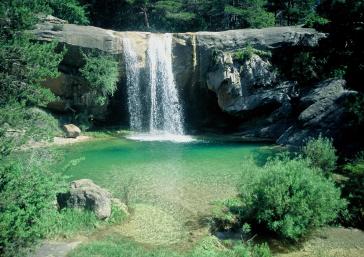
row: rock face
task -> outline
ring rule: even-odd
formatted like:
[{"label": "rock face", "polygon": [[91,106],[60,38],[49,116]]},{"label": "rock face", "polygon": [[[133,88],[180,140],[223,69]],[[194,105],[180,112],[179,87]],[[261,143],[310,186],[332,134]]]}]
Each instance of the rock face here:
[{"label": "rock face", "polygon": [[79,129],[76,125],[72,124],[65,124],[63,127],[64,130],[66,134],[67,139],[68,138],[78,138],[76,137],[80,136],[81,132],[80,127]]},{"label": "rock face", "polygon": [[58,197],[58,201],[61,208],[67,207],[70,208],[79,208],[93,211],[99,219],[105,219],[111,216],[111,194],[97,185],[92,182],[94,181],[87,179],[82,179],[71,182],[70,189],[68,193],[63,194]]},{"label": "rock face", "polygon": [[231,53],[220,52],[216,58],[216,62],[207,74],[207,85],[210,90],[214,91],[217,95],[219,105],[222,110],[231,114],[238,114],[245,111],[252,111],[258,108],[263,108],[268,105],[282,104],[286,96],[292,88],[290,84],[286,84],[276,85],[276,75],[271,64],[267,61],[255,54],[249,59],[240,64],[234,61]]},{"label": "rock face", "polygon": [[305,94],[300,99],[300,105],[303,110],[299,115],[294,124],[285,131],[279,138],[277,142],[281,144],[294,146],[301,145],[310,137],[316,137],[320,134],[337,139],[343,136],[342,132],[348,124],[347,119],[347,110],[345,107],[345,102],[357,93],[356,92],[345,90],[345,80],[340,80],[330,79],[317,84],[314,88]]},{"label": "rock face", "polygon": [[[307,137],[315,136],[321,133],[325,136],[338,137],[347,115],[344,103],[348,97],[353,96],[355,92],[345,90],[345,82],[341,80],[330,80],[319,83],[309,92],[299,91],[295,81],[286,81],[272,64],[271,58],[258,53],[272,50],[298,46],[309,47],[316,46],[325,35],[312,29],[297,27],[275,27],[260,29],[247,29],[217,32],[173,33],[173,72],[184,108],[184,114],[188,122],[187,129],[191,131],[209,126],[217,131],[232,132],[242,136],[264,139],[287,145],[301,145]],[[148,77],[144,71],[149,69],[147,59],[149,32],[119,32],[88,26],[73,25],[52,17],[48,17],[32,31],[39,40],[46,41],[56,40],[67,46],[68,52],[60,67],[63,74],[59,79],[45,82],[45,86],[49,87],[63,99],[50,105],[55,109],[64,111],[79,109],[87,102],[87,87],[76,71],[82,66],[81,50],[95,49],[115,55],[120,61],[121,74],[119,92],[114,98],[122,98],[117,104],[114,115],[122,115],[121,102],[126,102],[125,76],[123,58],[123,42],[126,37],[136,51],[138,63],[141,73],[141,81],[148,85]],[[245,49],[248,45],[257,50],[250,57],[243,60],[236,58],[236,52]],[[105,118],[111,107],[107,106],[89,111],[97,119]]]}]

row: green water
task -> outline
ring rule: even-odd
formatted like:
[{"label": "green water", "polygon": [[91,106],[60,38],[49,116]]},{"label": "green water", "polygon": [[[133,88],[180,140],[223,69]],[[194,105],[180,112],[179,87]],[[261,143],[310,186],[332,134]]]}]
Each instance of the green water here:
[{"label": "green water", "polygon": [[[65,161],[58,166],[71,180],[85,178],[91,179],[97,184],[111,191],[114,196],[128,202],[136,209],[135,220],[125,226],[123,233],[140,241],[146,242],[154,236],[143,231],[144,227],[153,230],[153,226],[158,227],[160,222],[165,224],[164,228],[156,228],[150,233],[159,234],[155,242],[163,244],[163,234],[170,240],[184,237],[187,232],[197,228],[203,219],[211,214],[212,202],[236,195],[235,185],[240,181],[242,166],[245,158],[251,155],[258,159],[263,159],[272,154],[272,149],[268,146],[260,144],[246,144],[234,142],[223,142],[210,139],[189,143],[155,142],[141,142],[120,138],[114,138],[68,146],[64,148],[65,154]],[[137,213],[138,209],[144,214]],[[65,165],[69,167],[64,170]]]}]

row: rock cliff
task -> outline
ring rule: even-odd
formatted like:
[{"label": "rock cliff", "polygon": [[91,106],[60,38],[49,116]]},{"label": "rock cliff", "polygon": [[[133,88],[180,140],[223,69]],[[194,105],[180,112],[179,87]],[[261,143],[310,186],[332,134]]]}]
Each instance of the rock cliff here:
[{"label": "rock cliff", "polygon": [[[282,144],[300,145],[306,137],[321,134],[335,137],[339,132],[345,113],[344,103],[346,98],[356,93],[345,90],[345,80],[331,80],[320,83],[309,92],[300,92],[297,88],[296,82],[284,80],[272,63],[270,56],[272,50],[290,47],[314,47],[325,35],[312,29],[299,27],[275,27],[262,29],[247,29],[217,32],[173,33],[173,72],[182,99],[189,132],[208,128],[214,131],[235,133],[245,137],[251,137],[275,141]],[[67,100],[67,107],[77,104],[75,99],[83,97],[84,87],[82,79],[77,77],[77,70],[82,64],[80,50],[94,49],[115,55],[120,59],[121,74],[118,97],[126,102],[123,56],[123,39],[127,37],[137,51],[138,64],[142,72],[147,69],[146,54],[148,47],[149,32],[119,32],[88,26],[72,25],[53,17],[47,17],[33,32],[39,40],[46,41],[56,40],[68,48],[68,52],[60,67],[63,74],[60,79],[45,82],[45,85]],[[98,118],[106,117],[108,108],[94,110]],[[59,110],[65,107],[65,103],[52,103]],[[145,84],[148,78],[142,74]],[[120,99],[114,99],[119,107]]]}]

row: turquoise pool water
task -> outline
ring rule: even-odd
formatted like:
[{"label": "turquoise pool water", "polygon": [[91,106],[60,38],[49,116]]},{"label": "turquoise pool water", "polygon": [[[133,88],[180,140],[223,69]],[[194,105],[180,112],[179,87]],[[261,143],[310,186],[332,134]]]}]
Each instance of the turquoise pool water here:
[{"label": "turquoise pool water", "polygon": [[[245,158],[252,156],[259,160],[263,160],[273,153],[272,147],[262,144],[250,144],[232,141],[217,140],[212,138],[207,138],[187,143],[159,142],[155,141],[145,142],[135,141],[123,138],[112,138],[93,141],[64,147],[65,159],[58,167],[71,180],[86,178],[92,179],[95,183],[111,191],[115,197],[127,202],[136,209],[140,208],[147,215],[161,216],[154,218],[159,222],[167,221],[178,227],[177,231],[187,231],[197,227],[200,220],[210,215],[213,202],[236,195],[236,184],[240,182],[242,167]],[[140,224],[132,224],[131,230],[136,229]],[[126,231],[127,235],[138,237],[134,233]],[[171,235],[172,231],[166,231],[166,236]],[[158,230],[159,234],[164,232]],[[149,227],[154,225],[148,224]]]}]

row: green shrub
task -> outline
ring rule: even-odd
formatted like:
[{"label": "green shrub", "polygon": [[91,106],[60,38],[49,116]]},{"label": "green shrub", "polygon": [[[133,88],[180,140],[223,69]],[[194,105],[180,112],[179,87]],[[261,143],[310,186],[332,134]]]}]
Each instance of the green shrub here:
[{"label": "green shrub", "polygon": [[85,8],[85,7],[81,6],[77,0],[50,0],[49,5],[53,11],[53,15],[59,18],[67,20],[69,23],[80,24],[89,24],[89,22]]},{"label": "green shrub", "polygon": [[312,12],[306,16],[304,20],[305,26],[305,27],[309,27],[313,28],[319,26],[325,25],[325,24],[329,23],[329,20],[325,18],[320,16],[316,13],[314,12]]},{"label": "green shrub", "polygon": [[356,155],[355,160],[344,165],[344,170],[348,175],[355,174],[359,174],[357,175],[364,173],[364,151],[361,151]]},{"label": "green shrub", "polygon": [[329,173],[334,171],[336,167],[336,163],[338,158],[336,154],[336,150],[331,139],[320,136],[315,139],[310,139],[302,149],[303,154],[309,161],[313,167],[320,168],[325,174],[329,174]]},{"label": "green shrub", "polygon": [[56,210],[54,204],[57,193],[64,191],[64,183],[61,177],[49,171],[47,164],[50,157],[47,153],[41,152],[33,152],[26,161],[7,162],[0,167],[0,255],[9,256],[22,256],[21,249],[31,245],[38,239],[46,235],[47,225],[42,221],[42,217]]},{"label": "green shrub", "polygon": [[364,229],[364,154],[362,151],[354,161],[345,165],[344,169],[347,173],[349,180],[345,181],[343,191],[343,195],[349,202],[348,206],[349,216],[348,225],[360,228],[360,229]]},{"label": "green shrub", "polygon": [[342,66],[339,68],[333,69],[329,74],[329,76],[330,78],[343,79],[345,78],[347,70],[347,66]]},{"label": "green shrub", "polygon": [[56,52],[57,42],[43,44],[32,41],[32,37],[24,34],[19,34],[15,39],[4,41],[0,36],[0,92],[0,108],[13,102],[17,102],[29,106],[45,106],[48,102],[52,101],[56,98],[49,89],[40,85],[40,82],[47,78],[53,78],[59,76],[58,66],[64,55],[65,51],[58,53]]},{"label": "green shrub", "polygon": [[95,103],[100,105],[104,105],[108,96],[113,95],[116,90],[119,75],[118,62],[111,56],[106,54],[102,54],[94,51],[89,53],[83,53],[85,64],[80,70],[81,74],[88,82],[92,90],[96,91],[96,96]]},{"label": "green shrub", "polygon": [[240,206],[235,204],[233,206],[225,205],[229,212],[236,216],[233,220],[238,222],[232,225],[236,228],[241,228],[243,223],[250,223],[253,225],[257,225],[277,234],[283,238],[297,240],[311,229],[327,224],[335,220],[340,211],[345,208],[346,202],[340,198],[340,191],[331,180],[326,179],[315,169],[311,167],[308,161],[300,157],[294,159],[290,159],[286,156],[282,156],[268,161],[263,168],[255,167],[251,164],[247,165],[243,175],[250,179],[244,179],[245,183],[241,185],[239,190],[241,202]]},{"label": "green shrub", "polygon": [[364,96],[361,92],[361,94],[359,94],[353,99],[351,99],[346,103],[349,109],[349,112],[352,113],[355,119],[356,123],[361,125],[364,124]]},{"label": "green shrub", "polygon": [[253,48],[251,45],[247,45],[247,46],[233,53],[233,59],[239,63],[243,64],[245,62],[252,58],[252,57],[254,54],[259,56],[262,58],[269,58],[271,57],[271,53]]},{"label": "green shrub", "polygon": [[55,136],[60,135],[63,133],[59,126],[59,121],[49,113],[41,109],[33,107],[34,108],[26,108],[18,104],[10,104],[4,107],[0,107],[0,124],[3,124],[0,129],[0,159],[5,156],[10,154],[11,151],[30,141],[38,141],[51,140]]}]

